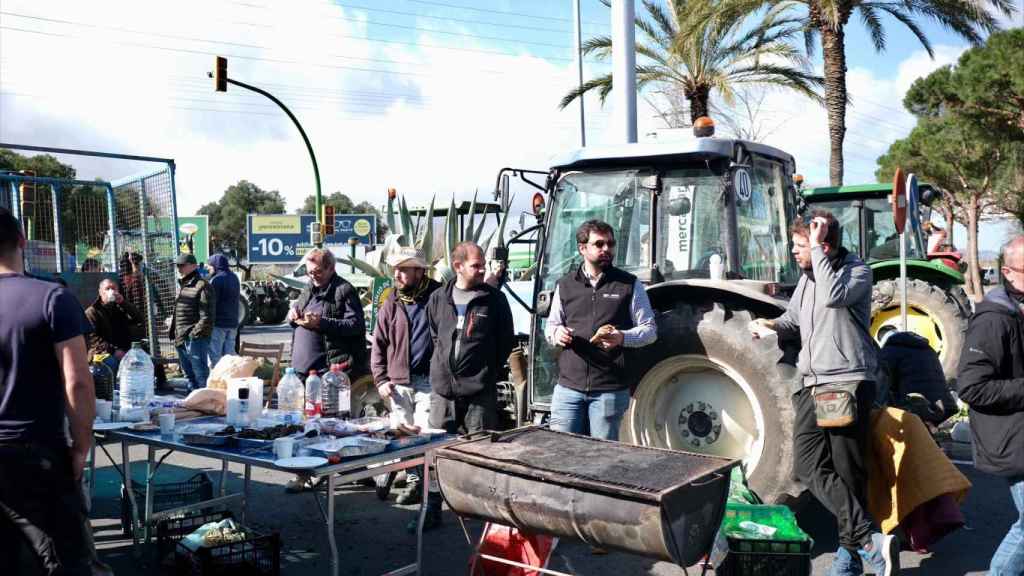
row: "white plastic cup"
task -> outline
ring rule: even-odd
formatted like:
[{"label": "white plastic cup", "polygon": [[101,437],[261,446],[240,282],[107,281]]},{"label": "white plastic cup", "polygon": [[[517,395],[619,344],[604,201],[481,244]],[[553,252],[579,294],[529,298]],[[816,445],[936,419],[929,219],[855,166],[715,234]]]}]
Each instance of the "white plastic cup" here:
[{"label": "white plastic cup", "polygon": [[161,436],[173,436],[175,424],[175,414],[172,412],[165,412],[158,415]]},{"label": "white plastic cup", "polygon": [[103,422],[110,422],[111,420],[112,402],[107,400],[97,399],[96,402],[96,417]]},{"label": "white plastic cup", "polygon": [[290,437],[281,437],[274,440],[273,446],[274,450],[275,458],[279,460],[292,457],[295,443],[294,438]]}]

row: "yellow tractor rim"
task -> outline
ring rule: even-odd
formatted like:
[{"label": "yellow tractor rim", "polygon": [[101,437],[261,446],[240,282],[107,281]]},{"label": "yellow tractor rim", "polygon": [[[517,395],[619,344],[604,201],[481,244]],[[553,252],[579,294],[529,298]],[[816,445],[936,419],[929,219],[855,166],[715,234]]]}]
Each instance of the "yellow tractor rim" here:
[{"label": "yellow tractor rim", "polygon": [[[925,338],[941,359],[944,359],[944,349],[941,324],[935,317],[926,310],[915,306],[908,306],[907,331],[915,333]],[[901,329],[900,309],[898,306],[880,311],[872,318],[871,329],[871,335],[878,341],[881,334],[885,332],[884,328],[890,327],[897,330]]]}]

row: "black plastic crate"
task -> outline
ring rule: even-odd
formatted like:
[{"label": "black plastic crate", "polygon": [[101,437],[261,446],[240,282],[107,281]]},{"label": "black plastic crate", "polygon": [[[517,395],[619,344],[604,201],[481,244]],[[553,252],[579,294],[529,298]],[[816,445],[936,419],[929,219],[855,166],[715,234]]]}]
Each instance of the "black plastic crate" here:
[{"label": "black plastic crate", "polygon": [[158,558],[161,562],[173,563],[176,546],[179,541],[205,524],[211,522],[218,522],[227,518],[233,518],[232,512],[228,510],[207,512],[193,512],[181,517],[164,519],[158,522],[156,532],[156,538]]},{"label": "black plastic crate", "polygon": [[[163,483],[154,483],[151,488],[153,495],[153,512],[159,512],[174,508],[198,503],[213,498],[213,484],[206,472],[201,472],[184,481]],[[121,517],[123,532],[127,538],[131,536],[131,505],[124,486],[122,486],[121,511]],[[132,486],[135,497],[136,503],[140,508],[140,522],[144,520],[142,516],[145,508],[145,485],[133,482]]]},{"label": "black plastic crate", "polygon": [[729,552],[725,560],[716,571],[717,576],[810,576],[811,572],[810,552],[811,540],[800,542],[769,540],[735,539],[728,536]]},{"label": "black plastic crate", "polygon": [[211,547],[202,547],[194,552],[178,541],[175,551],[175,575],[182,576],[280,576],[280,561],[281,543],[279,534],[275,532],[267,535],[261,535],[252,530],[248,530],[252,536],[244,541],[228,543]]}]

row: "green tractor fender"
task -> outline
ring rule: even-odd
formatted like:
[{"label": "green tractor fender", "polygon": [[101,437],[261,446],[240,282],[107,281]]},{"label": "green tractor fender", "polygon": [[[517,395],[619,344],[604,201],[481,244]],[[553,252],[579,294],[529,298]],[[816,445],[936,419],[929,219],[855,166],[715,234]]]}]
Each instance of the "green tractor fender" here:
[{"label": "green tractor fender", "polygon": [[[964,277],[962,273],[951,268],[938,261],[915,260],[907,260],[907,272],[908,278],[921,279],[933,284],[945,287],[964,284]],[[882,260],[869,263],[875,281],[894,279],[899,277],[900,269],[898,260]]]}]

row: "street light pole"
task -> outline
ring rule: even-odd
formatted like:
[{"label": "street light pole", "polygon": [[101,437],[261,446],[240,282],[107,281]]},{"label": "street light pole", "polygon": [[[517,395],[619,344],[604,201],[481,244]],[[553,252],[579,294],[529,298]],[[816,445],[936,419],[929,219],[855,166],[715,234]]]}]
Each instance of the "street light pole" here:
[{"label": "street light pole", "polygon": [[[322,218],[322,197],[321,184],[318,166],[314,152],[307,135],[295,115],[286,107],[284,103],[268,92],[257,87],[227,77],[227,66],[226,61],[218,56],[216,73],[217,91],[226,91],[226,84],[231,84],[257,93],[266,97],[279,106],[292,121],[298,130],[305,144],[312,163],[316,185],[315,208],[315,216],[318,221]],[[322,248],[322,234],[317,233],[316,247]],[[211,72],[207,75],[214,79],[215,73]]]},{"label": "street light pole", "polygon": [[[578,87],[582,87],[583,83],[583,57],[581,44],[582,40],[581,19],[580,0],[573,0],[573,6],[574,36],[575,56],[577,65]],[[584,95],[580,94],[579,98],[580,128],[581,147],[586,147],[585,113],[584,110]]]}]

